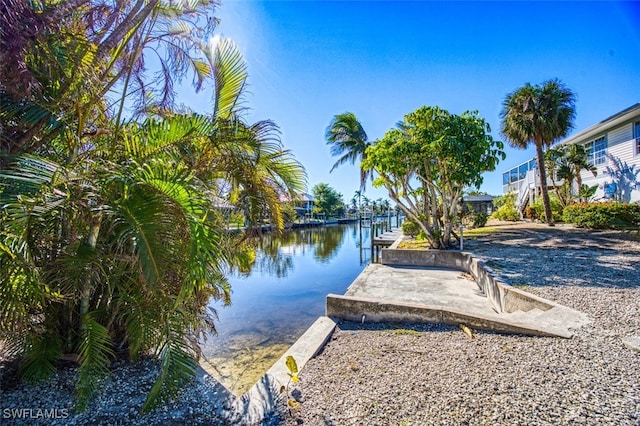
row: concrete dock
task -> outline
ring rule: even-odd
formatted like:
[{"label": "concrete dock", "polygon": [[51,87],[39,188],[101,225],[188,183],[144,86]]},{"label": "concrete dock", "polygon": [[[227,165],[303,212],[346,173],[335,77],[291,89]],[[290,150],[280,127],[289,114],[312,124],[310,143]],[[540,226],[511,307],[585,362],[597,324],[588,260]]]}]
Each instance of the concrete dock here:
[{"label": "concrete dock", "polygon": [[431,322],[456,325],[463,324],[472,328],[508,333],[571,338],[574,330],[589,322],[585,314],[510,286],[495,278],[490,269],[467,253],[455,251],[420,250],[393,250],[383,250],[381,264],[369,264],[343,295],[328,294],[326,308],[328,317],[357,321]]}]

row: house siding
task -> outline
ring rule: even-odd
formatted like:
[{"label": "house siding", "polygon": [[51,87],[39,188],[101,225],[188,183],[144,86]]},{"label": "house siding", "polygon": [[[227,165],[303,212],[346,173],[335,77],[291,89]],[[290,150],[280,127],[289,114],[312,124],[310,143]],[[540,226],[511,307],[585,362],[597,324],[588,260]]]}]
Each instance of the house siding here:
[{"label": "house siding", "polygon": [[[609,160],[604,164],[597,167],[597,174],[595,177],[591,172],[585,171],[580,172],[584,184],[591,186],[598,185],[598,189],[594,197],[596,199],[604,198],[604,185],[612,181],[611,177],[607,174],[607,166],[612,167],[612,162]],[[613,146],[608,149],[608,154],[630,165],[633,164],[634,154],[633,156],[635,140],[631,139]],[[640,201],[640,192],[635,190],[632,194],[632,201]]]},{"label": "house siding", "polygon": [[610,148],[615,146],[633,139],[633,130],[631,122],[618,128],[613,129],[608,132],[608,144]]}]

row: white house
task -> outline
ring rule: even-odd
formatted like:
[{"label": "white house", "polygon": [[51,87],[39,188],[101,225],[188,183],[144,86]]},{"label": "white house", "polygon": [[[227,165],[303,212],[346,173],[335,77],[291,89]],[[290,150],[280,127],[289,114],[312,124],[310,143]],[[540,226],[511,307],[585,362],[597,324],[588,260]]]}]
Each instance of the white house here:
[{"label": "white house", "polygon": [[[640,202],[640,102],[557,143],[554,148],[569,144],[584,144],[590,164],[597,166],[597,176],[586,170],[581,173],[583,184],[591,186],[598,185],[594,200],[616,199],[627,202]],[[516,192],[516,205],[522,209],[536,198],[540,191],[539,178],[534,158],[503,173],[503,193]],[[551,187],[551,181],[546,184]]]}]

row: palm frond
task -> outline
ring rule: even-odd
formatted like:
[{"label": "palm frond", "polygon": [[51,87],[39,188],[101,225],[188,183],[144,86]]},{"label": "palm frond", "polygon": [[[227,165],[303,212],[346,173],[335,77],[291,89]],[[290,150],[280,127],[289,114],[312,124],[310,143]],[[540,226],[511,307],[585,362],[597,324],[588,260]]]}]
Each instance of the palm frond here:
[{"label": "palm frond", "polygon": [[326,142],[330,147],[331,156],[341,156],[333,165],[330,171],[331,173],[338,167],[346,163],[354,164],[360,159],[360,187],[363,191],[366,187],[366,181],[369,176],[372,176],[370,171],[363,168],[362,163],[366,157],[366,150],[371,144],[368,140],[366,132],[354,113],[350,112],[346,112],[335,116],[325,131],[325,136]]},{"label": "palm frond", "polygon": [[207,56],[213,67],[213,73],[215,84],[213,118],[228,120],[233,114],[237,114],[242,103],[242,98],[247,82],[248,75],[246,63],[242,54],[234,42],[228,39],[219,39],[215,45],[210,46],[207,52]]},{"label": "palm frond", "polygon": [[78,381],[76,387],[77,407],[81,412],[85,409],[90,399],[95,393],[98,388],[101,379],[109,374],[108,366],[113,355],[111,338],[106,328],[94,319],[91,313],[82,316],[82,321],[80,341],[78,350],[80,361]]},{"label": "palm frond", "polygon": [[181,333],[175,333],[176,330],[172,329],[171,325],[167,325],[168,330],[163,343],[159,349],[157,356],[160,360],[161,364],[159,376],[149,392],[142,411],[147,412],[157,406],[164,398],[175,395],[182,387],[185,383],[195,378],[195,373],[197,365],[192,351],[183,339]]},{"label": "palm frond", "polygon": [[32,381],[47,379],[56,372],[56,363],[62,355],[62,343],[58,334],[50,332],[40,333],[31,332],[25,339],[26,346],[22,351],[23,359],[20,367],[22,376],[26,379]]}]

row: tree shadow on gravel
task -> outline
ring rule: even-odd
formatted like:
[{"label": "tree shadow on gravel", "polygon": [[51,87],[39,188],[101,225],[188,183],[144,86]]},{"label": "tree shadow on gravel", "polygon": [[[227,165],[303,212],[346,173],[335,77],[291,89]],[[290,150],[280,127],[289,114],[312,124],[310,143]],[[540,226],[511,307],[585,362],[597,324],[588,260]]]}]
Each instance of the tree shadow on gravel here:
[{"label": "tree shadow on gravel", "polygon": [[586,230],[568,227],[519,227],[506,229],[466,241],[465,250],[486,263],[498,278],[509,284],[517,286],[561,286],[565,285],[588,286],[599,288],[640,288],[640,242],[637,237],[627,232]]}]

